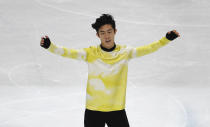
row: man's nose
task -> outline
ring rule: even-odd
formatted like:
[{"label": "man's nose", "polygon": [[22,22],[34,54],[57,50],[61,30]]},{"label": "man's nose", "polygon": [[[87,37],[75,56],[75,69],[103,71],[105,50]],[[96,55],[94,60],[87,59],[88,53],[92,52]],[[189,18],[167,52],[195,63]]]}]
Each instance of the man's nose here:
[{"label": "man's nose", "polygon": [[105,39],[108,39],[109,37],[110,36],[106,33],[105,35]]}]

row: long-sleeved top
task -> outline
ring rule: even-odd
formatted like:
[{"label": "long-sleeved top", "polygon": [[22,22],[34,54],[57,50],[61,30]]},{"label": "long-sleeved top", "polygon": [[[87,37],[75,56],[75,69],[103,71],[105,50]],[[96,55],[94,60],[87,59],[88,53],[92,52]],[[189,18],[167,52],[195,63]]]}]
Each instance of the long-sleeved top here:
[{"label": "long-sleeved top", "polygon": [[125,109],[126,96],[127,78],[128,67],[128,63],[130,59],[140,57],[151,53],[156,51],[170,42],[165,36],[159,40],[144,46],[135,47],[131,47],[124,45],[116,44],[116,48],[111,52],[107,52],[101,49],[100,45],[91,46],[87,48],[76,49],[68,48],[57,46],[52,42],[48,50],[53,53],[61,56],[78,60],[81,60],[88,63],[88,76],[86,92],[86,108],[90,110],[101,111],[105,112]]}]

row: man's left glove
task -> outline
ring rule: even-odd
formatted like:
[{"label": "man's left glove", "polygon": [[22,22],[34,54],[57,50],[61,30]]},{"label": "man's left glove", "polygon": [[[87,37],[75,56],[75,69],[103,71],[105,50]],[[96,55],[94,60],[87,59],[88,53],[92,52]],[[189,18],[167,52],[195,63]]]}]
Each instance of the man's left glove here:
[{"label": "man's left glove", "polygon": [[167,39],[172,41],[173,40],[180,36],[178,32],[175,31],[177,30],[175,30],[168,32],[166,35],[166,37]]}]

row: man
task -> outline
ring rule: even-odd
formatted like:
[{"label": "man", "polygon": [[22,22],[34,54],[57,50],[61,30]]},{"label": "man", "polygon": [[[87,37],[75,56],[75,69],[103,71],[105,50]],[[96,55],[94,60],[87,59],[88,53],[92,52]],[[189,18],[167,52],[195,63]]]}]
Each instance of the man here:
[{"label": "man", "polygon": [[126,90],[127,81],[128,63],[130,59],[142,56],[153,52],[164,46],[181,35],[175,30],[168,32],[165,37],[148,45],[134,48],[125,45],[115,44],[115,35],[117,31],[114,20],[112,16],[108,14],[104,14],[95,20],[97,21],[91,26],[96,30],[96,36],[98,36],[102,44],[95,46],[90,46],[89,48],[75,49],[60,47],[51,42],[48,36],[42,37],[40,42],[41,46],[47,49],[51,52],[62,56],[75,59],[84,61],[88,63],[88,78],[87,85],[86,102],[86,106],[84,122],[84,127],[104,127],[106,123],[110,127],[129,127],[129,124],[125,110],[125,106]]}]

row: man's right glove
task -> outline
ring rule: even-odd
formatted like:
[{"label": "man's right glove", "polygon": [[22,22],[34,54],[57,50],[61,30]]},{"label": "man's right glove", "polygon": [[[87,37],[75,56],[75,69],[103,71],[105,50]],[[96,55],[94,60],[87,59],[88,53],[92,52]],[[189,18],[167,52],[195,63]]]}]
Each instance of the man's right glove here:
[{"label": "man's right glove", "polygon": [[49,38],[47,36],[46,38],[42,38],[44,39],[44,43],[40,45],[46,49],[48,49],[50,46],[51,42]]}]

